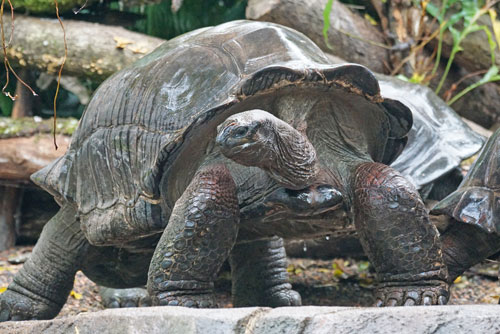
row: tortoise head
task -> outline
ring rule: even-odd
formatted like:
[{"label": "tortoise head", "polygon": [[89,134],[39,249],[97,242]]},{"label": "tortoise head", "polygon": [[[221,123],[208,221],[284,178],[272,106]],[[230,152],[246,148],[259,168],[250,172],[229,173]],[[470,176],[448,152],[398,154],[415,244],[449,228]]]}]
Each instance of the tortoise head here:
[{"label": "tortoise head", "polygon": [[220,148],[222,154],[228,158],[242,165],[260,167],[281,185],[291,189],[302,189],[312,184],[318,171],[316,160],[316,151],[305,135],[296,130],[292,126],[264,110],[255,109],[235,114],[224,121],[218,128],[216,143]]},{"label": "tortoise head", "polygon": [[245,166],[255,166],[255,160],[264,158],[263,155],[266,156],[273,153],[274,148],[276,117],[265,111],[256,109],[236,114],[228,118],[217,128],[218,132],[216,142],[225,156]]}]

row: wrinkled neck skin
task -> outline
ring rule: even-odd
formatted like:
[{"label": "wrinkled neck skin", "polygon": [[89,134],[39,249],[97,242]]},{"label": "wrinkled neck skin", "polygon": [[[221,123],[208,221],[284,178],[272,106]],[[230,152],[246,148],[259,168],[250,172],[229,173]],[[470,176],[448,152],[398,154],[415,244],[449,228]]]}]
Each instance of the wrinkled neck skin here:
[{"label": "wrinkled neck skin", "polygon": [[286,188],[297,190],[305,188],[315,183],[318,177],[319,168],[317,162],[316,151],[305,135],[301,133],[288,124],[278,119],[271,123],[273,139],[266,143],[273,146],[264,157],[257,157],[256,166],[263,169],[280,185]]}]

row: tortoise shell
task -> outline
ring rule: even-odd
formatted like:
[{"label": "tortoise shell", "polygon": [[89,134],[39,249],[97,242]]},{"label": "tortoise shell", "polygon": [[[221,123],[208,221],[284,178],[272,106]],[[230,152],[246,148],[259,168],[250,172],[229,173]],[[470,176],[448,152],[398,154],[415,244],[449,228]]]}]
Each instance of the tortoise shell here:
[{"label": "tortoise shell", "polygon": [[70,147],[65,155],[32,176],[33,181],[51,193],[60,201],[70,201],[77,205],[83,231],[90,229],[102,229],[102,239],[90,242],[102,245],[128,241],[161,231],[165,226],[172,207],[189,183],[214,141],[217,125],[232,114],[241,111],[237,106],[254,97],[253,107],[268,109],[277,90],[298,88],[309,85],[340,90],[353,101],[360,99],[371,105],[389,124],[381,139],[370,145],[369,153],[375,161],[389,163],[401,152],[412,123],[411,112],[399,102],[381,98],[377,81],[371,72],[361,65],[329,65],[326,57],[318,47],[304,35],[286,27],[269,23],[246,21],[236,21],[213,27],[199,29],[166,42],[134,64],[108,78],[96,91],[81,120]]},{"label": "tortoise shell", "polygon": [[459,222],[475,225],[490,233],[500,234],[500,130],[497,130],[489,139],[458,189],[440,202],[434,207],[431,213],[437,215],[445,214]]},{"label": "tortoise shell", "polygon": [[408,143],[401,154],[391,165],[416,185],[419,189],[435,180],[446,173],[459,166],[462,160],[469,158],[480,150],[484,142],[484,138],[475,132],[440,98],[429,88],[425,86],[412,84],[395,78],[377,74],[382,96],[401,101],[413,112],[413,126],[408,135]]}]

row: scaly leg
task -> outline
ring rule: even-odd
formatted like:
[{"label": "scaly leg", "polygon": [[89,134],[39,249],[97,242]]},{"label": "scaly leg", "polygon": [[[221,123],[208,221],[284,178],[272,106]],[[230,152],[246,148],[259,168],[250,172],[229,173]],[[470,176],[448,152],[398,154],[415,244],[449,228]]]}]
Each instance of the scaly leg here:
[{"label": "scaly leg", "polygon": [[75,274],[88,248],[88,243],[80,229],[79,224],[75,216],[76,211],[73,207],[67,204],[46,224],[30,258],[16,275],[6,291],[0,295],[0,321],[35,319],[50,319],[57,315],[65,303],[73,285]]},{"label": "scaly leg", "polygon": [[500,237],[495,234],[486,232],[479,228],[469,224],[460,222],[452,222],[451,226],[442,234],[441,239],[443,247],[443,258],[449,270],[449,283],[451,283],[467,269],[490,256],[500,251]]},{"label": "scaly leg", "polygon": [[227,168],[223,165],[216,165],[204,169],[198,172],[174,207],[168,224],[157,246],[151,262],[148,278],[148,291],[152,299],[152,305],[175,305],[191,307],[216,307],[213,291],[213,283],[221,266],[229,254],[235,242],[238,230],[239,220],[239,210],[235,184]]},{"label": "scaly leg", "polygon": [[244,241],[236,244],[230,256],[230,261],[233,285],[232,287],[233,303],[235,307],[256,306],[267,306],[271,307],[288,306],[301,306],[301,298],[299,294],[293,290],[288,278],[286,254],[284,247],[283,239],[276,237],[272,238],[248,241]]},{"label": "scaly leg", "polygon": [[376,306],[384,306],[446,304],[448,297],[447,270],[442,257],[441,246],[437,230],[430,222],[424,205],[416,189],[400,174],[390,167],[379,163],[363,163],[356,168],[354,184],[354,220],[364,249],[376,270],[379,283],[376,293]]}]

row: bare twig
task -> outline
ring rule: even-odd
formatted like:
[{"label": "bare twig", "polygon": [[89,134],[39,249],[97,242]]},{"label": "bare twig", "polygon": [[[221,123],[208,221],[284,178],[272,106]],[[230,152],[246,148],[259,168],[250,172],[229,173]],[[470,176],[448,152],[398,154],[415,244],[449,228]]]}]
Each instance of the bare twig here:
[{"label": "bare twig", "polygon": [[[2,0],[0,7],[0,25],[2,48],[4,56],[4,64],[6,71],[6,82],[2,89],[2,93],[7,96],[13,100],[15,100],[16,96],[12,96],[10,92],[6,92],[7,87],[9,83],[9,74],[11,71],[18,81],[22,83],[25,87],[29,89],[34,96],[37,96],[36,92],[27,84],[20,78],[11,66],[7,56],[4,28],[3,19],[4,8],[5,0]],[[7,0],[10,6],[11,10],[11,15],[13,18],[13,7],[11,1]],[[12,20],[11,25],[11,31],[13,34],[13,26],[14,24]]]},{"label": "bare twig", "polygon": [[58,73],[58,77],[56,91],[54,97],[54,111],[53,134],[53,139],[55,148],[57,151],[58,147],[56,141],[56,125],[57,125],[56,121],[57,117],[56,106],[58,94],[60,86],[61,77],[63,68],[67,58],[68,49],[67,48],[66,32],[64,26],[64,25],[59,15],[59,11],[58,4],[57,0],[54,0],[55,5],[56,9],[56,15],[59,22],[61,26],[63,32],[64,46],[64,56]]}]

